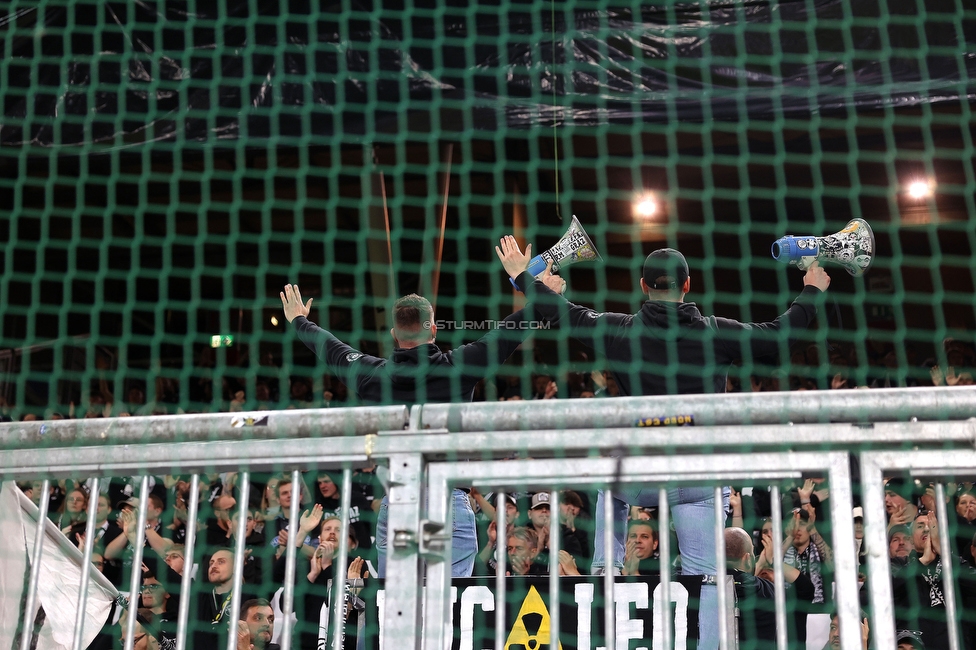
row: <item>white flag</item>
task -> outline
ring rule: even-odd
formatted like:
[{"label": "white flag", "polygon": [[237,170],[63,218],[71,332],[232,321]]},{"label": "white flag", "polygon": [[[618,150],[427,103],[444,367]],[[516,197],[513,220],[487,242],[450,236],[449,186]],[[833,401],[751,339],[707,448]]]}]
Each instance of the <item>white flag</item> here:
[{"label": "white flag", "polygon": [[[24,614],[30,569],[33,559],[38,509],[10,480],[0,485],[0,648],[19,648],[18,629],[21,625],[32,627],[37,611]],[[37,650],[72,650],[81,579],[82,553],[48,519],[45,523],[45,536],[41,558],[37,597],[38,605],[44,609],[46,618],[38,636]],[[102,574],[92,567],[89,582],[86,607],[83,613],[84,625],[82,649],[89,645],[105,623],[118,592]]]}]

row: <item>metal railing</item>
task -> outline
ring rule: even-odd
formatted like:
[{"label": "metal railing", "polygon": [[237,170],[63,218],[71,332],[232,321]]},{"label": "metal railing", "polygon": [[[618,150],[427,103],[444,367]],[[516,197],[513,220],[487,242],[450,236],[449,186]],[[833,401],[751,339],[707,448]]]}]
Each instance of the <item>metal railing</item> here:
[{"label": "metal railing", "polygon": [[[659,486],[666,505],[666,485],[770,484],[777,496],[779,482],[824,473],[830,478],[838,609],[844,650],[860,647],[849,457],[860,455],[873,614],[873,646],[886,649],[894,646],[894,620],[887,562],[882,473],[902,469],[917,477],[939,479],[973,473],[976,468],[976,391],[967,387],[576,400],[450,405],[341,409],[1,424],[0,477],[6,479],[193,473],[188,508],[192,522],[198,510],[198,473],[240,470],[241,489],[246,489],[252,471],[287,471],[297,480],[301,469],[343,469],[343,530],[348,526],[349,486],[352,469],[375,461],[388,467],[389,529],[384,637],[427,650],[443,650],[447,616],[451,543],[450,493],[459,484],[504,492],[529,487],[552,492],[552,502],[558,504],[557,488],[587,486],[609,489],[637,483]],[[696,427],[634,429],[638,419],[692,414]],[[238,517],[232,600],[240,604],[245,517]],[[294,602],[295,548],[288,544],[283,603],[287,621]],[[776,567],[777,647],[785,648],[784,602],[781,568]],[[134,562],[141,562],[148,484],[143,478]],[[178,648],[185,648],[189,598],[181,598],[177,630]],[[779,552],[783,525],[774,507],[773,538]],[[948,542],[943,501],[938,521],[944,547]],[[724,577],[724,541],[717,543],[719,578]],[[294,498],[289,515],[291,531],[297,529],[298,500]],[[608,601],[612,602],[614,583],[609,571],[603,582]],[[93,516],[89,518],[85,560],[90,560]],[[126,649],[130,650],[136,617],[129,616]],[[36,594],[37,576],[33,566],[27,601]],[[340,644],[339,618],[334,616],[333,646]],[[346,555],[340,551],[336,576],[344,575]],[[197,540],[187,526],[187,558]],[[504,562],[502,558],[497,587],[505,593]],[[496,462],[518,451],[532,458]],[[730,643],[729,623],[723,623],[723,649]],[[189,572],[184,571],[182,593],[190,594]],[[339,611],[341,590],[333,590],[334,611]],[[661,548],[663,567],[671,555],[666,543]],[[280,639],[287,650],[292,642],[290,629]],[[558,612],[552,623],[552,639],[559,634]],[[558,579],[550,577],[551,595],[558,591]],[[951,632],[953,648],[960,647],[957,631]],[[948,610],[957,607],[949,589]],[[664,570],[661,582],[666,593],[669,584]],[[944,574],[951,585],[951,567]]]}]

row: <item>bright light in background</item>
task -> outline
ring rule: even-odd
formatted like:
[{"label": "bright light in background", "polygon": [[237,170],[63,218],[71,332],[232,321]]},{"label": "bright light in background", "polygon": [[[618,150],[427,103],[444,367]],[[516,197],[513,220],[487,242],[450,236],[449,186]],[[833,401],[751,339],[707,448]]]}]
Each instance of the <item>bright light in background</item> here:
[{"label": "bright light in background", "polygon": [[658,214],[660,210],[656,197],[651,194],[643,194],[634,199],[634,215],[644,219],[650,219]]},{"label": "bright light in background", "polygon": [[932,187],[929,182],[920,180],[909,182],[907,189],[907,193],[912,199],[919,200],[927,198],[932,195]]},{"label": "bright light in background", "polygon": [[272,325],[275,326],[279,325],[278,324],[278,320],[277,317],[273,315],[270,320]]}]

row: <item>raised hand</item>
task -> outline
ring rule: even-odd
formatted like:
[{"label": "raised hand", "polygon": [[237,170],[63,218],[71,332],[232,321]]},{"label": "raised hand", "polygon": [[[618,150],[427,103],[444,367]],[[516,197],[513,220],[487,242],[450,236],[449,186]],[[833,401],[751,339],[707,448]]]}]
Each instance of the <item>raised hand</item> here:
[{"label": "raised hand", "polygon": [[760,555],[761,560],[769,567],[773,567],[773,543],[771,533],[770,535],[761,537],[762,551]]},{"label": "raised hand", "polygon": [[331,565],[338,548],[337,544],[328,541],[320,543],[318,548],[322,551],[319,557],[321,568],[326,568]]},{"label": "raised hand", "polygon": [[733,513],[739,512],[741,515],[742,501],[741,493],[732,488],[729,499],[730,503],[730,507]]},{"label": "raised hand", "polygon": [[531,250],[531,244],[527,245],[525,253],[522,253],[517,241],[513,235],[507,235],[500,240],[500,245],[495,247],[496,253],[502,263],[505,270],[513,280],[528,268],[529,261],[532,259]]},{"label": "raised hand", "polygon": [[897,525],[906,525],[911,521],[912,516],[908,508],[908,504],[906,504],[893,513],[890,518],[888,527],[890,528]]},{"label": "raised hand", "polygon": [[319,525],[323,517],[323,507],[319,504],[315,504],[311,510],[311,511],[306,510],[300,517],[300,529],[306,534],[307,534],[315,530]]},{"label": "raised hand", "polygon": [[935,512],[929,512],[927,518],[929,529],[929,539],[931,540],[932,550],[935,555],[941,555],[940,538],[937,520]]},{"label": "raised hand", "polygon": [[626,542],[625,551],[624,566],[622,572],[625,575],[637,575],[640,560],[637,556],[636,551],[637,540],[629,540]]},{"label": "raised hand", "polygon": [[324,550],[320,544],[313,554],[310,560],[310,569],[307,577],[309,581],[314,583],[317,578],[321,573],[322,569],[321,559],[321,555]]},{"label": "raised hand", "polygon": [[946,385],[950,386],[954,386],[959,385],[962,380],[965,373],[961,373],[957,375],[956,369],[953,367],[949,367],[946,372],[945,377],[945,381]]},{"label": "raised hand", "polygon": [[570,553],[564,550],[560,550],[558,556],[558,568],[560,576],[576,576],[580,575],[575,559]]},{"label": "raised hand", "polygon": [[815,260],[807,270],[803,280],[804,286],[816,286],[821,292],[826,291],[830,284],[830,278],[824,270]]},{"label": "raised hand", "polygon": [[135,539],[136,518],[134,512],[130,510],[123,510],[119,516],[119,523],[126,537],[131,540]]},{"label": "raised hand", "polygon": [[811,532],[816,532],[816,511],[812,505],[813,504],[804,504],[801,508],[807,512],[809,516],[809,518],[806,524],[806,528]]},{"label": "raised hand", "polygon": [[558,391],[558,386],[554,381],[550,381],[547,385],[545,391],[543,399],[551,399],[555,398]]},{"label": "raised hand", "polygon": [[593,370],[590,375],[595,387],[599,390],[605,389],[607,386],[607,381],[605,376],[601,371]]},{"label": "raised hand", "polygon": [[252,650],[250,635],[250,631],[248,625],[245,621],[238,621],[237,632],[237,650]]},{"label": "raised hand", "polygon": [[548,525],[539,531],[537,531],[538,535],[538,547],[540,550],[549,548],[550,529]]},{"label": "raised hand", "polygon": [[801,521],[799,511],[793,513],[793,516],[787,524],[784,532],[789,543],[792,544],[794,531],[804,524]]},{"label": "raised hand", "polygon": [[771,540],[765,536],[760,539],[763,549],[756,558],[753,574],[757,576],[763,571],[771,566],[772,545]]},{"label": "raised hand", "polygon": [[798,494],[802,503],[809,503],[816,485],[813,479],[807,478],[804,482],[803,486],[798,488]]},{"label": "raised hand", "polygon": [[347,573],[347,577],[350,579],[360,579],[363,575],[363,570],[365,563],[362,558],[357,556],[355,559],[350,562]]},{"label": "raised hand", "polygon": [[924,547],[924,553],[919,558],[920,563],[927,566],[937,558],[937,554],[934,547],[931,532],[925,536]]},{"label": "raised hand", "polygon": [[539,276],[539,280],[543,282],[549,289],[558,294],[561,294],[565,292],[567,285],[567,281],[559,275],[553,275],[552,270],[553,262],[548,260],[546,270]]},{"label": "raised hand", "polygon": [[284,291],[280,292],[280,297],[282,301],[284,314],[289,323],[299,316],[308,317],[313,299],[311,298],[304,304],[298,285],[293,285],[289,284],[284,286]]}]

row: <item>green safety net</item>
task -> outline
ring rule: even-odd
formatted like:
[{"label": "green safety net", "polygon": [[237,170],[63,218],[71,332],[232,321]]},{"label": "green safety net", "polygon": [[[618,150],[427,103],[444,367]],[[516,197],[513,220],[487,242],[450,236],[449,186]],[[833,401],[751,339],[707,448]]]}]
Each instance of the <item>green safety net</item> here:
[{"label": "green safety net", "polygon": [[[876,253],[868,273],[854,279],[838,266],[817,329],[774,360],[747,359],[731,373],[731,389],[828,388],[839,373],[847,386],[931,384],[930,367],[956,380],[972,364],[973,286],[972,10],[960,2],[793,2],[773,6],[714,3],[601,5],[592,3],[320,4],[295,2],[2,3],[2,144],[2,393],[12,416],[86,410],[93,394],[108,394],[127,411],[225,410],[241,390],[245,406],[290,404],[288,378],[303,378],[300,400],[347,399],[282,320],[278,291],[290,281],[316,300],[312,318],[361,351],[386,356],[392,351],[390,305],[397,296],[417,291],[431,299],[442,327],[437,341],[451,347],[482,336],[473,323],[506,316],[517,303],[492,249],[502,235],[513,232],[539,252],[553,246],[576,214],[603,260],[566,269],[571,301],[597,309],[633,313],[642,303],[637,281],[645,254],[667,244],[684,251],[691,269],[691,299],[707,314],[764,322],[781,313],[800,291],[802,273],[770,259],[770,245],[785,234],[827,236],[859,216],[875,230]],[[533,394],[531,374],[556,380],[561,398],[596,389],[588,373],[605,368],[598,356],[552,331],[540,331],[520,351],[526,361],[501,370],[478,398]]]},{"label": "green safety net", "polygon": [[[558,243],[576,216],[601,258],[563,267],[570,301],[600,311],[635,313],[643,303],[638,283],[645,255],[665,245],[680,249],[690,265],[691,300],[706,314],[759,322],[774,319],[801,293],[803,272],[771,258],[771,244],[787,234],[826,238],[860,217],[874,230],[873,261],[863,276],[826,264],[832,281],[812,328],[778,334],[773,358],[743,358],[729,370],[728,390],[815,390],[972,383],[976,220],[972,102],[976,92],[976,11],[964,0],[802,0],[774,3],[526,2],[151,0],[127,2],[0,1],[0,333],[0,408],[7,419],[166,414],[358,404],[356,392],[300,342],[282,312],[279,290],[294,282],[313,303],[310,318],[361,353],[391,355],[392,301],[415,291],[432,301],[445,350],[478,339],[521,304],[493,251],[500,237],[512,232],[538,254]],[[559,326],[535,328],[512,359],[477,370],[490,378],[474,389],[475,400],[613,395],[619,390],[601,349],[583,346]],[[661,373],[699,372],[664,364]],[[642,370],[637,359],[622,372]]]}]

